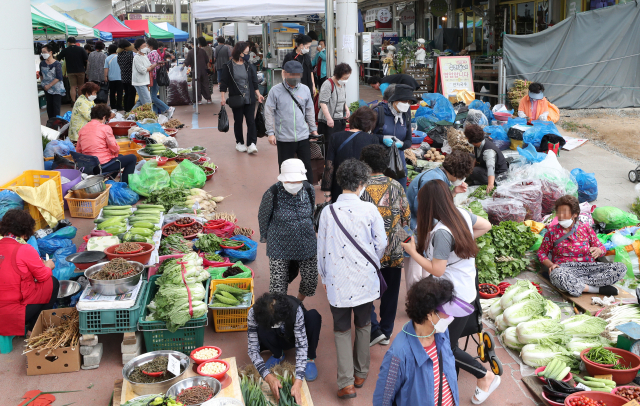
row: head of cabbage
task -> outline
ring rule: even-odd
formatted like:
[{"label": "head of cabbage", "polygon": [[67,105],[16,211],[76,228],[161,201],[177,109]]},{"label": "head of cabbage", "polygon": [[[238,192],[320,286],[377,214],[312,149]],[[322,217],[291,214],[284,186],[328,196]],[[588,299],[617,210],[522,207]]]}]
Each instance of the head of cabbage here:
[{"label": "head of cabbage", "polygon": [[568,342],[572,338],[565,333],[563,325],[554,320],[543,318],[537,318],[529,321],[520,323],[516,328],[518,340],[519,342],[524,344],[539,343],[556,343],[563,344]]},{"label": "head of cabbage", "polygon": [[525,364],[535,368],[548,365],[550,361],[556,358],[566,363],[572,369],[576,369],[578,366],[578,360],[566,349],[564,347],[557,344],[526,344],[521,351],[521,356]]},{"label": "head of cabbage", "polygon": [[500,336],[502,341],[505,346],[513,350],[519,351],[523,348],[525,344],[520,343],[517,336],[516,327],[508,327]]},{"label": "head of cabbage", "polygon": [[546,300],[536,291],[528,295],[526,299],[516,302],[509,307],[505,309],[502,315],[506,324],[510,326],[517,326],[523,322],[528,321],[537,316],[544,315],[545,311]]},{"label": "head of cabbage", "polygon": [[576,337],[572,338],[570,342],[566,346],[568,350],[572,352],[575,357],[579,357],[581,352],[586,349],[589,348],[601,346],[611,346],[616,344],[600,336],[594,337]]},{"label": "head of cabbage", "polygon": [[577,337],[594,337],[599,335],[604,332],[608,322],[598,317],[595,317],[584,314],[580,314],[571,317],[561,322],[564,327],[567,334]]},{"label": "head of cabbage", "polygon": [[500,301],[502,309],[505,309],[527,296],[531,291],[537,293],[537,289],[527,280],[518,280],[516,283],[507,288],[505,292]]},{"label": "head of cabbage", "polygon": [[547,299],[545,307],[545,312],[544,316],[553,320],[560,322],[561,318],[561,311],[558,305],[552,301]]}]

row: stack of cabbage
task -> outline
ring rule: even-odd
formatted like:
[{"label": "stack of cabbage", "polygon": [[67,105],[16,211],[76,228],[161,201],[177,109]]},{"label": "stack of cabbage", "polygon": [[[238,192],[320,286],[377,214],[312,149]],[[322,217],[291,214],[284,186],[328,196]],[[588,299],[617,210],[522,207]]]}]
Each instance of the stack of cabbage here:
[{"label": "stack of cabbage", "polygon": [[[170,259],[171,264],[165,266],[162,276],[155,281],[159,288],[153,300],[147,306],[150,312],[145,321],[161,320],[165,321],[168,330],[173,333],[193,318],[199,318],[206,314],[207,306],[204,302],[206,295],[205,288],[202,282],[208,279],[211,275],[202,266],[202,259],[194,251],[182,257],[181,262],[186,262],[184,277],[182,273],[182,265],[177,263],[176,259]],[[191,297],[192,316],[190,313],[189,292]]]},{"label": "stack of cabbage", "polygon": [[533,367],[546,366],[553,358],[558,358],[572,368],[578,367],[579,353],[585,348],[609,343],[599,336],[604,330],[606,324],[604,320],[585,315],[578,315],[561,322],[561,313],[559,307],[554,303],[543,298],[529,281],[519,281],[508,288],[500,300],[495,302],[489,309],[489,317],[495,320],[495,325],[501,333],[501,338],[505,346],[514,350],[520,351],[524,363]]}]

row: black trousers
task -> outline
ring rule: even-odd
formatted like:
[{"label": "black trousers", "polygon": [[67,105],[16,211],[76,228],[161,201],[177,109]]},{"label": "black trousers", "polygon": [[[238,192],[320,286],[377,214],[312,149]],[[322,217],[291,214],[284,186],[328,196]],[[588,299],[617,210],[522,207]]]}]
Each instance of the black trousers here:
[{"label": "black trousers", "polygon": [[121,80],[117,80],[113,81],[109,81],[110,105],[112,109],[121,110],[123,109],[122,100],[123,102],[123,84]]},{"label": "black trousers", "polygon": [[243,117],[245,118],[247,125],[247,139],[246,146],[257,143],[257,131],[255,123],[255,103],[245,104],[241,107],[235,108],[232,109],[234,120],[234,131],[236,143],[244,144],[243,133]]},{"label": "black trousers", "polygon": [[320,121],[318,123],[318,134],[324,134],[325,144],[329,149],[331,141],[332,134],[344,131],[346,127],[347,119],[334,119],[334,127],[329,127],[326,122]]},{"label": "black trousers", "polygon": [[[113,159],[105,164],[101,165],[103,173],[107,173],[115,171],[121,166],[124,169],[121,176],[121,182],[128,182],[128,176],[134,173],[137,161],[135,155],[118,155],[118,157]],[[120,160],[120,163],[116,162]]]},{"label": "black trousers", "polygon": [[43,310],[48,310],[52,309],[57,299],[58,292],[59,288],[59,282],[56,278],[52,276],[53,287],[51,297],[49,302],[45,304],[27,304],[25,311],[25,323],[27,327],[31,328],[36,322],[38,317]]},{"label": "black trousers", "polygon": [[[453,322],[449,325],[450,343],[452,351],[456,361],[460,361],[467,365],[460,364],[459,362],[456,362],[456,372],[459,373],[459,369],[461,368],[479,379],[484,378],[487,372],[486,368],[471,355],[459,348],[458,342],[466,325],[471,317],[478,317],[475,313],[474,314],[460,318],[456,317]],[[472,366],[474,368],[470,368],[468,365]]]},{"label": "black trousers", "polygon": [[128,112],[132,109],[135,104],[136,91],[133,85],[129,82],[123,82],[123,89],[124,93],[123,100],[123,107],[124,111]]},{"label": "black trousers", "polygon": [[61,105],[62,96],[58,94],[50,94],[45,91],[45,96],[47,107],[47,114],[49,119],[53,118],[60,115]]},{"label": "black trousers", "polygon": [[402,273],[399,267],[393,268],[387,267],[380,269],[388,288],[383,294],[381,298],[379,311],[380,315],[380,321],[378,324],[377,316],[375,312],[375,306],[372,304],[371,315],[371,335],[379,329],[386,337],[390,337],[393,331],[397,308]]},{"label": "black trousers", "polygon": [[313,185],[313,175],[310,156],[310,142],[308,138],[303,140],[295,142],[285,142],[277,141],[278,163],[279,169],[283,162],[288,159],[297,158],[303,162],[307,171],[306,175],[309,182]]},{"label": "black trousers", "polygon": [[[265,329],[258,326],[258,337],[261,350],[269,350],[274,357],[278,358],[282,357],[284,351],[295,348],[295,342],[291,342],[286,338],[280,335],[276,329]],[[305,326],[308,345],[308,350],[307,359],[316,359],[316,352],[319,341],[322,319],[320,314],[314,309],[310,310],[304,310]]]}]

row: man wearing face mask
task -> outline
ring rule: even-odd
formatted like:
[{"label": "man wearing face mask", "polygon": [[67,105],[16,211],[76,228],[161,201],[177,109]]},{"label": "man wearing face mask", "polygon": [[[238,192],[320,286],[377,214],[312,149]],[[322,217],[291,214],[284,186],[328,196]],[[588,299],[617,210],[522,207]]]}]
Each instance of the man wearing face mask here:
[{"label": "man wearing face mask", "polygon": [[618,289],[613,285],[623,278],[627,270],[626,264],[618,262],[614,263],[596,262],[597,258],[605,255],[606,250],[591,227],[587,223],[579,222],[580,208],[578,199],[570,195],[565,195],[555,202],[557,224],[552,223],[548,228],[538,252],[539,261],[549,270],[549,276],[553,285],[575,297],[581,296],[583,292],[611,296],[618,295]]},{"label": "man wearing face mask", "polygon": [[195,62],[194,58],[197,58],[197,73],[192,68],[191,76],[196,83],[192,84],[193,98],[198,104],[203,104],[202,97],[208,104],[212,103],[211,96],[209,89],[209,79],[207,71],[207,67],[209,59],[207,54],[203,48],[208,46],[204,37],[198,37],[198,46],[196,50],[190,49],[186,57],[183,67],[193,67]]},{"label": "man wearing face mask", "polygon": [[543,93],[545,89],[541,83],[534,82],[529,85],[529,93],[523,97],[520,101],[518,109],[518,116],[522,118],[528,117],[529,122],[537,120],[548,121],[555,123],[559,120],[559,109],[547,100]]},{"label": "man wearing face mask", "polygon": [[267,99],[264,110],[266,131],[270,144],[277,146],[279,167],[286,160],[297,156],[304,164],[307,171],[306,175],[309,182],[313,179],[309,138],[310,134],[317,135],[317,127],[315,121],[315,114],[313,102],[309,88],[300,83],[303,72],[303,66],[298,61],[289,61],[284,65],[283,74],[285,79],[283,83],[272,87]]},{"label": "man wearing face mask", "polygon": [[[407,322],[385,355],[380,370],[373,397],[373,406],[410,406],[428,404],[450,406],[459,405],[458,380],[456,375],[455,360],[449,344],[449,333],[447,327],[457,317],[465,317],[473,313],[473,308],[453,295],[454,285],[446,279],[426,278],[418,282],[407,292],[406,311],[411,321]],[[434,385],[424,385],[428,382]]]},{"label": "man wearing face mask", "polygon": [[316,94],[316,88],[314,78],[312,72],[312,66],[311,59],[309,55],[312,39],[306,35],[302,34],[295,37],[295,43],[296,45],[293,51],[285,55],[283,62],[283,66],[287,64],[290,61],[297,61],[302,65],[303,69],[301,77],[301,83],[309,88],[312,96]]}]

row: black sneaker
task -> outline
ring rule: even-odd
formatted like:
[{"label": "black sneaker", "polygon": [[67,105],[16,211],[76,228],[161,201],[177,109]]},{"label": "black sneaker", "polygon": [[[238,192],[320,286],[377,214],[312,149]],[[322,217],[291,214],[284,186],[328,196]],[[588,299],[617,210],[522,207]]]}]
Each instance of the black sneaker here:
[{"label": "black sneaker", "polygon": [[375,330],[377,331],[371,333],[370,343],[370,347],[371,347],[388,338],[379,330]]}]

